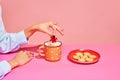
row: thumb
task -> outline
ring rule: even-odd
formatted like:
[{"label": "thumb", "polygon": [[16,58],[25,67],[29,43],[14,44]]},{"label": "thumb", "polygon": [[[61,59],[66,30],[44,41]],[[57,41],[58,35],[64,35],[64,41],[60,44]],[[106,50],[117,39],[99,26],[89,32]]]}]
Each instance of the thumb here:
[{"label": "thumb", "polygon": [[44,32],[50,36],[54,35],[53,34],[53,32],[48,31]]}]

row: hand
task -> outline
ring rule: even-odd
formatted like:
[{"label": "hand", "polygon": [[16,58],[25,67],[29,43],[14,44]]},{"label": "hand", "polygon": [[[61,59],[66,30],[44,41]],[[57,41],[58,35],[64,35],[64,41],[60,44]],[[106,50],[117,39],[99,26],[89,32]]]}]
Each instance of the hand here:
[{"label": "hand", "polygon": [[[63,29],[52,22],[48,22],[44,23],[36,25],[36,29],[47,34],[51,36],[54,35],[55,35],[56,31],[58,31],[62,36],[63,34]],[[52,29],[52,31],[49,30]]]},{"label": "hand", "polygon": [[24,30],[26,37],[29,38],[34,32],[39,31],[47,34],[51,36],[54,35],[55,35],[56,31],[58,31],[62,36],[63,34],[63,29],[52,22],[47,22],[45,23],[37,24],[27,28],[27,29]]},{"label": "hand", "polygon": [[12,60],[8,61],[11,66],[11,68],[12,68],[26,64],[28,62],[33,59],[33,54],[32,54],[29,52],[24,51],[20,51]]}]

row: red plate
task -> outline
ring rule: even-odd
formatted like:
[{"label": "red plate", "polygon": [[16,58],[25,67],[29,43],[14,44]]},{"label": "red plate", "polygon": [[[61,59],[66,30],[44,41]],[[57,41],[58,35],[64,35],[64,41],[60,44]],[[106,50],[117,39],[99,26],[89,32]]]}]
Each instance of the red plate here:
[{"label": "red plate", "polygon": [[[91,64],[95,63],[99,61],[100,57],[99,53],[98,53],[95,51],[87,49],[79,49],[71,51],[68,55],[68,59],[73,62],[83,64]],[[73,56],[78,52],[80,52],[84,54],[84,52],[88,52],[92,55],[95,55],[96,57],[92,62],[84,61],[86,62],[81,62],[76,59],[73,58]]]}]

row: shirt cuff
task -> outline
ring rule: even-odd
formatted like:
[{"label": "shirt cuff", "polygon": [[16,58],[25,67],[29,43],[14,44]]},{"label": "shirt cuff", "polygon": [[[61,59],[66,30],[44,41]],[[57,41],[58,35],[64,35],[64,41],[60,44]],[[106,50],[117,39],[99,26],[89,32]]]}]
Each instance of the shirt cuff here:
[{"label": "shirt cuff", "polygon": [[16,41],[17,40],[19,44],[23,44],[28,43],[28,40],[25,35],[24,31],[20,31],[22,32],[18,32],[15,37],[16,37]]},{"label": "shirt cuff", "polygon": [[1,67],[3,74],[4,72],[4,75],[8,73],[9,71],[10,73],[11,68],[10,64],[6,61],[5,60],[1,62],[0,63],[0,69]]}]

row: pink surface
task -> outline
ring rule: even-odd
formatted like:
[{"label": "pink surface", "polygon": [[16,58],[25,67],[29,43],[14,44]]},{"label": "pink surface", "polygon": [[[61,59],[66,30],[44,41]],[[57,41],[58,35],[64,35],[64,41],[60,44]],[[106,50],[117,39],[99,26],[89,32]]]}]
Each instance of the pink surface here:
[{"label": "pink surface", "polygon": [[[118,45],[63,45],[62,59],[60,61],[56,62],[49,62],[43,59],[34,58],[32,61],[25,65],[20,67],[13,70],[8,74],[5,76],[3,80],[120,80],[120,75],[119,77],[120,71],[120,57],[119,59],[120,53],[120,46]],[[89,65],[85,65],[77,64],[70,62],[67,58],[68,53],[72,50],[76,49],[80,49],[81,48],[86,49],[90,49],[98,52],[101,56],[100,60],[97,63]],[[16,53],[12,54],[5,54],[7,55],[0,54],[0,60],[6,59],[7,60],[11,59]],[[30,45],[28,49],[26,48],[25,50],[30,50],[28,51],[36,52],[37,47],[29,48],[31,47]]]},{"label": "pink surface", "polygon": [[[6,28],[8,32],[16,32],[21,30],[27,27],[28,26],[38,23],[40,23],[48,21],[56,21],[60,26],[64,28],[65,32],[65,33],[64,37],[60,37],[59,33],[58,35],[59,39],[63,41],[62,42],[66,43],[77,44],[102,44],[120,44],[120,35],[119,37],[120,31],[120,4],[119,6],[120,0],[0,0],[0,4],[2,4],[3,10],[3,17]],[[31,37],[30,42],[35,44],[42,43],[47,39],[48,39],[48,36],[41,33],[40,34],[36,33],[35,35]]]}]

